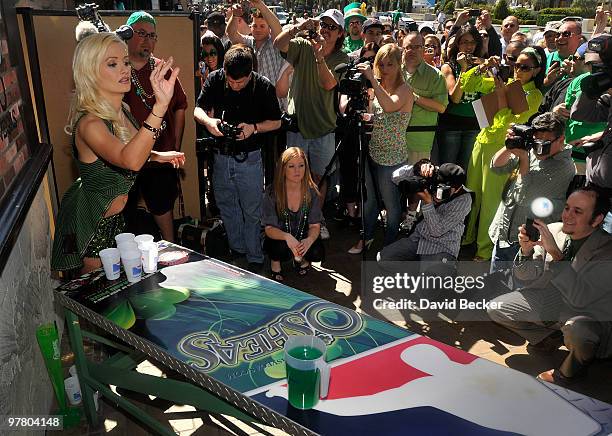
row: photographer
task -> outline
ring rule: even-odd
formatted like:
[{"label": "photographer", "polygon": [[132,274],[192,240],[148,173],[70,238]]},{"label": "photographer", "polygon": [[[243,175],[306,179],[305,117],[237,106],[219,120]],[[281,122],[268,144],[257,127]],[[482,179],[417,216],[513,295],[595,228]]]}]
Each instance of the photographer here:
[{"label": "photographer", "polygon": [[[605,34],[593,39],[589,43],[589,48],[596,48],[603,63],[604,70],[603,74],[597,75],[598,79],[593,77],[589,82],[594,88],[596,92],[584,92],[584,85],[572,108],[569,118],[573,120],[591,122],[607,122],[607,127],[598,140],[596,135],[589,139],[594,146],[586,149],[587,154],[586,181],[603,188],[612,198],[612,121],[611,98],[612,88],[606,90],[601,88],[609,86],[612,64],[612,35]],[[604,229],[612,234],[612,213],[608,213],[605,220]],[[585,146],[584,142],[578,145]]]},{"label": "photographer", "polygon": [[[404,145],[404,132],[408,125],[413,104],[412,92],[404,81],[401,69],[401,50],[397,45],[389,44],[384,46],[376,53],[373,72],[368,63],[360,63],[357,67],[372,84],[374,97],[370,104],[369,112],[373,114],[373,129],[369,147],[369,159],[365,166],[366,189],[367,197],[364,207],[364,237],[367,250],[373,239],[376,222],[381,207],[378,203],[377,192],[387,211],[387,225],[385,231],[384,245],[387,245],[395,241],[399,228],[402,210],[399,189],[392,183],[391,174],[407,161],[407,151]],[[365,249],[361,240],[349,250],[349,254],[359,254]]]},{"label": "photographer", "polygon": [[[335,9],[329,9],[322,14],[319,20],[309,19],[298,26],[294,26],[282,32],[274,41],[274,46],[287,56],[287,60],[294,69],[293,77],[289,92],[288,112],[296,117],[299,132],[287,132],[287,146],[297,146],[303,149],[309,160],[315,182],[319,183],[334,154],[335,146],[336,111],[334,105],[334,89],[338,82],[338,75],[334,70],[339,64],[348,62],[348,56],[341,51],[344,38],[344,18],[341,12]],[[313,31],[311,38],[296,38],[297,32],[306,30]],[[330,235],[326,225],[321,225],[321,238],[328,239]],[[322,205],[326,195],[326,183],[321,188]],[[320,34],[315,31],[317,26],[320,26]]]},{"label": "photographer", "polygon": [[587,365],[596,358],[612,357],[612,294],[609,289],[612,278],[612,236],[601,230],[603,218],[610,205],[607,195],[603,195],[598,188],[588,186],[573,192],[568,198],[560,222],[547,225],[538,219],[533,223],[541,235],[538,241],[529,240],[525,226],[521,226],[519,233],[520,252],[513,269],[514,276],[528,285],[519,290],[499,296],[493,300],[499,308],[487,310],[491,319],[527,339],[532,350],[552,352],[560,346],[560,337],[562,332],[563,341],[569,352],[559,369],[543,372],[537,377],[548,382],[568,382],[583,375]]},{"label": "photographer", "polygon": [[[500,38],[492,24],[492,18],[488,10],[482,10],[480,14],[476,19],[475,24],[476,29],[485,31],[488,35],[486,48],[485,52],[489,53],[490,56],[501,56],[505,49],[505,43],[503,46]],[[448,38],[455,36],[456,33],[469,22],[472,17],[469,10],[460,11],[449,33]],[[517,26],[507,28],[502,25],[502,33],[506,39],[507,33],[513,29],[518,30],[518,21],[514,16],[509,16],[503,22],[513,24],[513,19],[516,20]],[[508,43],[512,34],[507,39]],[[471,10],[474,11],[478,14],[478,10]],[[480,54],[476,51],[476,55]]]},{"label": "photographer", "polygon": [[416,195],[421,201],[422,220],[417,224],[414,231],[409,237],[401,239],[383,249],[379,254],[377,259],[381,262],[404,261],[439,261],[446,262],[456,260],[459,252],[461,237],[463,233],[465,219],[470,210],[472,199],[471,195],[464,186],[466,178],[464,170],[456,164],[447,163],[442,165],[436,170],[429,160],[420,160],[413,168],[414,172],[428,184],[435,182],[433,188],[438,188],[437,183],[447,185],[449,199],[443,200],[433,197],[430,190],[420,188]]},{"label": "photographer", "polygon": [[489,230],[489,235],[494,245],[491,263],[491,272],[507,269],[507,262],[513,261],[519,249],[518,237],[514,232],[517,227],[523,224],[530,215],[531,204],[536,198],[543,197],[551,200],[553,213],[545,219],[545,223],[558,221],[565,202],[566,191],[575,173],[575,168],[571,158],[571,149],[565,147],[565,121],[558,115],[548,112],[533,119],[530,130],[519,136],[512,127],[506,136],[506,145],[495,154],[491,161],[491,169],[496,174],[511,174],[506,184],[497,212]]},{"label": "photographer", "polygon": [[[264,260],[261,244],[261,230],[260,225],[263,178],[261,154],[262,140],[261,134],[280,128],[280,111],[274,87],[266,78],[253,71],[253,56],[250,48],[241,45],[231,47],[225,55],[224,68],[213,72],[209,76],[198,98],[194,116],[196,121],[204,126],[215,137],[213,185],[218,206],[227,231],[230,248],[237,254],[246,254],[250,268],[255,271],[261,269]],[[225,137],[221,129],[225,131],[237,130],[234,137]]]}]

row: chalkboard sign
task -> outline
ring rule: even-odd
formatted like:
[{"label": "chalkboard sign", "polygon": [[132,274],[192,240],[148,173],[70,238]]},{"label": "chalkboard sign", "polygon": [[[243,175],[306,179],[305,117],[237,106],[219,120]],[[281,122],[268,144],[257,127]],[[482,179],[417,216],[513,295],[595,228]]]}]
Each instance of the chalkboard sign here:
[{"label": "chalkboard sign", "polygon": [[37,127],[35,123],[29,84],[24,65],[24,58],[15,9],[15,1],[2,1],[0,8],[0,274],[15,241],[49,163],[51,147],[47,144],[41,144],[38,138]]}]

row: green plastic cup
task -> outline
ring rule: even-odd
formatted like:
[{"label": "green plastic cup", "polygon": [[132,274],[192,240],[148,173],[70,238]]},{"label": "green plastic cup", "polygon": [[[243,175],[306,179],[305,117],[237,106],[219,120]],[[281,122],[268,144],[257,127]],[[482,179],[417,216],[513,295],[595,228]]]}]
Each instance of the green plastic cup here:
[{"label": "green plastic cup", "polygon": [[318,337],[311,335],[304,336],[290,336],[284,346],[284,351],[288,388],[288,400],[293,407],[304,410],[315,407],[320,398],[327,398],[330,374],[330,368],[325,360],[326,350],[326,344]]}]

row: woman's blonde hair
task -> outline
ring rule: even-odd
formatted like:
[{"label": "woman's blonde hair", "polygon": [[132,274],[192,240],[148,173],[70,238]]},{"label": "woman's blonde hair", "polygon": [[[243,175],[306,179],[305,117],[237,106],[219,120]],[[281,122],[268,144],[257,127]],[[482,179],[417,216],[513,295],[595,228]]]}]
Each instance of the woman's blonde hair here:
[{"label": "woman's blonde hair", "polygon": [[286,176],[287,167],[290,161],[295,158],[302,158],[305,164],[305,173],[301,185],[301,197],[306,199],[307,206],[310,206],[312,200],[310,188],[318,195],[318,191],[317,186],[311,176],[308,160],[303,150],[298,147],[290,147],[283,152],[277,164],[274,184],[274,188],[276,200],[276,211],[278,216],[281,216],[288,207],[285,174]]},{"label": "woman's blonde hair", "polygon": [[374,73],[375,77],[380,78],[381,76],[379,64],[388,58],[398,66],[395,80],[392,84],[396,90],[404,81],[401,69],[401,63],[402,53],[400,47],[395,44],[384,44],[379,50],[376,55],[374,62]]},{"label": "woman's blonde hair", "polygon": [[100,118],[111,122],[115,135],[125,144],[131,139],[127,128],[123,127],[119,121],[120,115],[100,93],[98,83],[100,75],[100,69],[110,46],[116,43],[121,44],[127,50],[127,45],[114,33],[103,32],[90,35],[80,41],[75,50],[73,58],[73,77],[75,85],[75,91],[72,98],[69,115],[69,125],[65,129],[67,133],[73,134],[76,121],[84,114],[88,113]]}]

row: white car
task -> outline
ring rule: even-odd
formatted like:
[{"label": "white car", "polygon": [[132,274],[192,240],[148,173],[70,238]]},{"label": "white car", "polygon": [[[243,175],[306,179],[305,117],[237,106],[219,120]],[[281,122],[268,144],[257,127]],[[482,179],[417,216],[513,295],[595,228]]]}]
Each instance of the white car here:
[{"label": "white car", "polygon": [[277,16],[282,26],[283,25],[288,24],[290,16],[287,12],[281,11],[277,12],[276,11],[276,16]]}]

